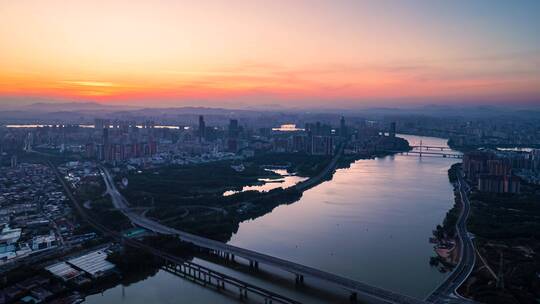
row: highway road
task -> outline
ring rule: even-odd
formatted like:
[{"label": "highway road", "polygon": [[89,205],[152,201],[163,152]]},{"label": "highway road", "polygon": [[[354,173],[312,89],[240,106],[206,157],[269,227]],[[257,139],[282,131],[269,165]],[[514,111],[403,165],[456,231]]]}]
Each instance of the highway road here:
[{"label": "highway road", "polygon": [[147,218],[130,209],[127,201],[117,189],[110,173],[105,167],[100,166],[102,176],[106,185],[107,192],[111,197],[114,206],[126,216],[130,219],[133,224],[161,234],[172,235],[176,235],[183,241],[191,243],[197,246],[224,253],[232,254],[236,257],[241,257],[252,262],[256,262],[287,271],[296,275],[315,278],[329,283],[348,291],[352,294],[356,294],[358,298],[371,303],[425,303],[424,301],[360,282],[347,278],[289,261],[264,254],[195,235],[163,225],[156,221]]},{"label": "highway road", "polygon": [[[256,294],[265,299],[265,303],[300,304],[300,302],[246,282],[216,271],[167,253],[136,240],[128,238],[116,231],[110,229],[95,220],[87,214],[85,209],[73,195],[71,190],[56,166],[49,162],[49,166],[53,169],[57,178],[60,182],[67,196],[80,216],[85,221],[91,226],[105,235],[111,237],[117,241],[135,248],[138,248],[164,260],[168,266],[163,268],[167,271],[178,275],[178,271],[183,269],[188,272],[181,275],[183,277],[189,277],[193,280],[205,286],[209,286],[213,284],[218,289],[225,289],[225,283],[239,288],[239,292],[246,296],[248,292]],[[205,282],[200,282],[202,278]]]},{"label": "highway road", "polygon": [[337,149],[336,153],[330,162],[323,171],[315,176],[308,179],[294,186],[296,190],[300,191],[304,191],[317,185],[333,172],[337,168],[338,162],[342,155],[344,150],[345,144],[341,144]]},{"label": "highway road", "polygon": [[427,302],[434,303],[459,303],[474,302],[460,296],[457,292],[458,289],[468,277],[474,268],[476,257],[473,242],[467,230],[467,222],[470,212],[470,202],[468,196],[469,187],[463,178],[461,171],[458,171],[458,180],[457,180],[460,198],[462,206],[460,215],[456,224],[456,231],[461,244],[460,249],[460,259],[458,264],[450,275],[426,300]]}]

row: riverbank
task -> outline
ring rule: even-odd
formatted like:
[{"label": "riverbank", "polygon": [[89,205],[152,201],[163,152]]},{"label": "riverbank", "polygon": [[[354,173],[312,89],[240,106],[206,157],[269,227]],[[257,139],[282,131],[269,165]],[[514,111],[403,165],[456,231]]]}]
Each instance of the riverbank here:
[{"label": "riverbank", "polygon": [[[434,227],[441,222],[452,203],[452,188],[448,180],[447,169],[457,160],[439,157],[424,157],[396,154],[376,157],[368,156],[337,169],[332,178],[304,192],[300,200],[293,204],[277,206],[273,211],[254,220],[241,223],[239,229],[229,243],[234,245],[309,265],[374,285],[420,298],[424,298],[430,292],[448,275],[428,265],[433,252],[433,246],[427,242]],[[433,146],[445,145],[446,140],[412,136],[404,136],[412,145],[420,141]]]},{"label": "riverbank", "polygon": [[520,194],[512,195],[472,193],[470,198],[472,210],[469,229],[475,236],[475,242],[479,259],[475,270],[459,291],[463,294],[485,303],[537,303],[540,298],[540,225],[540,187],[536,185],[524,184]]},{"label": "riverbank", "polygon": [[[469,219],[468,230],[475,236],[474,241],[475,253],[478,257],[473,271],[466,281],[461,285],[458,291],[461,295],[483,303],[536,303],[540,297],[540,265],[538,252],[540,252],[540,207],[537,202],[540,201],[540,187],[536,185],[523,185],[521,194],[495,194],[481,193],[474,189],[470,195],[471,213]],[[456,244],[453,252],[459,252],[459,242],[456,242],[455,227],[455,221],[461,207],[459,193],[455,192],[456,198],[456,203],[446,216],[442,225],[438,225],[434,232],[434,242],[438,245]],[[451,270],[458,261],[451,255],[447,256],[439,255],[431,258],[432,265],[440,267],[441,271]],[[458,163],[449,170],[449,179],[454,182],[458,177],[454,174],[459,167]]]},{"label": "riverbank", "polygon": [[[128,174],[129,185],[120,190],[133,207],[147,209],[146,216],[156,219],[164,224],[190,233],[225,242],[237,231],[240,223],[247,220],[253,220],[271,211],[277,206],[292,203],[299,200],[305,191],[331,179],[336,169],[347,167],[359,159],[373,158],[393,154],[385,151],[363,155],[343,155],[345,145],[341,143],[333,157],[301,154],[271,154],[246,160],[243,165],[244,169],[239,172],[232,170],[228,163],[207,164],[199,168],[192,166],[186,167],[153,169],[149,172]],[[252,191],[237,192],[230,195],[222,195],[224,189],[241,187],[243,182],[250,186],[262,176],[273,178],[276,174],[264,169],[268,164],[273,165],[288,164],[288,172],[304,172],[309,178],[285,189],[278,187],[266,192]],[[399,138],[385,140],[399,151],[406,151],[410,148],[406,140]],[[190,206],[199,206],[208,208],[186,209]],[[122,172],[115,177],[118,182],[122,179]],[[194,184],[198,184],[196,189],[186,189]],[[211,212],[219,207],[222,212]],[[193,177],[189,173],[197,170]]]},{"label": "riverbank", "polygon": [[429,242],[434,244],[434,251],[436,255],[430,258],[430,265],[438,268],[439,271],[445,273],[453,270],[459,261],[460,257],[460,248],[461,244],[457,238],[456,231],[456,225],[462,206],[458,187],[456,184],[461,164],[457,163],[452,165],[448,171],[448,179],[453,184],[454,192],[454,204],[450,210],[446,214],[442,223],[433,230],[433,236]]},{"label": "riverbank", "polygon": [[[240,228],[230,243],[246,248],[303,263],[368,283],[415,296],[422,297],[445,276],[430,269],[426,262],[432,249],[426,242],[434,222],[440,220],[448,208],[448,199],[440,193],[452,193],[448,187],[447,176],[440,174],[440,168],[447,168],[452,160],[441,158],[431,158],[421,159],[409,156],[397,155],[355,161],[345,169],[339,169],[318,186],[305,191],[294,204],[283,204],[255,219],[243,221],[240,226],[251,227],[255,225],[263,229],[246,228],[249,232],[255,234],[253,239],[265,245],[260,247],[253,243],[239,244],[235,242],[245,242],[245,229]],[[278,218],[280,229],[276,230],[274,225],[264,224],[267,218]],[[400,254],[399,261],[384,255],[390,252]],[[415,280],[401,277],[415,273]],[[284,210],[302,210],[285,214]],[[150,283],[159,278],[149,278]]]}]

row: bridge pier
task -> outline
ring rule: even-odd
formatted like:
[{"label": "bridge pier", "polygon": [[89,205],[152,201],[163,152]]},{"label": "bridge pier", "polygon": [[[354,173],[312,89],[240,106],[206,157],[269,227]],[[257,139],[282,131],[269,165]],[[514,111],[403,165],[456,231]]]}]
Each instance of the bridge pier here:
[{"label": "bridge pier", "polygon": [[216,279],[216,286],[218,291],[223,290],[225,290],[225,283],[223,279]]},{"label": "bridge pier", "polygon": [[244,287],[239,287],[239,289],[240,299],[243,300],[248,298],[247,293],[247,289],[244,285]]},{"label": "bridge pier", "polygon": [[220,258],[222,258],[226,260],[227,261],[235,261],[235,255],[227,252],[219,251],[215,250],[217,251],[210,251],[210,253],[212,253],[216,255]]},{"label": "bridge pier", "polygon": [[296,274],[295,277],[295,284],[298,285],[303,285],[304,283],[304,276],[302,275]]},{"label": "bridge pier", "polygon": [[250,269],[257,270],[259,269],[259,265],[257,261],[251,261],[250,259],[249,264]]}]

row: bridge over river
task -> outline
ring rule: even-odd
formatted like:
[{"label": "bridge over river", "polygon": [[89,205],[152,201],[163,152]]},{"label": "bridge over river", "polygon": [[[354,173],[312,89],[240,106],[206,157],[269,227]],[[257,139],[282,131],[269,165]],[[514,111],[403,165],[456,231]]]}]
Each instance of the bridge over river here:
[{"label": "bridge over river", "polygon": [[315,278],[332,284],[350,292],[353,299],[358,298],[371,303],[427,303],[422,300],[403,295],[377,287],[310,267],[250,250],[234,246],[188,233],[174,228],[169,227],[140,215],[136,212],[130,209],[127,201],[120,193],[117,189],[110,173],[105,167],[100,167],[107,189],[108,194],[111,196],[114,206],[130,219],[133,224],[161,234],[178,236],[183,241],[191,243],[199,247],[208,249],[222,256],[232,259],[239,257],[243,258],[250,262],[250,265],[257,268],[259,264],[263,264],[292,273],[296,276],[297,282],[303,282],[305,277]]},{"label": "bridge over river", "polygon": [[[223,257],[231,259],[242,258],[249,261],[251,267],[258,268],[259,263],[289,272],[295,275],[297,283],[302,283],[305,277],[312,278],[327,282],[350,293],[353,300],[358,299],[368,303],[427,303],[431,302],[444,303],[449,301],[453,303],[460,302],[466,302],[465,299],[449,299],[448,294],[436,293],[430,296],[426,301],[400,294],[331,273],[272,256],[209,239],[166,226],[156,221],[146,218],[130,208],[129,203],[117,189],[110,173],[105,167],[100,166],[101,171],[108,193],[111,197],[114,207],[123,213],[133,224],[155,232],[161,234],[177,236],[181,240],[209,250]],[[324,173],[316,177],[321,180],[328,171],[334,170],[339,156],[335,156]],[[308,182],[299,188],[308,188],[314,186],[315,182]],[[58,178],[62,179],[58,172]]]}]

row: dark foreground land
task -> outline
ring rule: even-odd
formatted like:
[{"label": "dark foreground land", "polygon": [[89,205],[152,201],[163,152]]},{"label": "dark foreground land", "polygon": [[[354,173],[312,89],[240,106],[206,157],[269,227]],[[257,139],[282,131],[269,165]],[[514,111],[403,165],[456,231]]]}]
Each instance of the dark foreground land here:
[{"label": "dark foreground land", "polygon": [[475,242],[479,255],[475,271],[464,285],[461,290],[464,295],[472,296],[475,300],[486,303],[538,303],[540,296],[540,186],[531,184],[522,186],[522,193],[514,195],[486,194],[474,192],[471,196],[472,214],[469,224],[469,229],[476,237]]},{"label": "dark foreground land", "polygon": [[[468,231],[475,236],[474,243],[477,254],[475,269],[459,290],[460,294],[466,297],[482,303],[526,303],[535,304],[540,302],[540,185],[524,184],[521,194],[492,194],[475,191],[470,193],[471,211],[468,223]],[[434,239],[440,244],[455,239],[455,224],[461,207],[456,195],[456,204],[447,214],[443,223],[434,229]],[[431,259],[431,264],[438,267],[440,271],[447,271],[453,268],[459,257],[452,255],[446,259],[436,256]],[[449,171],[449,180],[454,183],[456,177],[456,171],[461,164],[454,164]]]},{"label": "dark foreground land", "polygon": [[309,177],[320,172],[330,163],[331,157],[312,156],[308,157],[301,157],[294,155],[281,155],[279,161],[271,156],[255,158],[243,164],[244,168],[241,172],[233,169],[234,162],[226,161],[199,165],[176,167],[165,167],[148,170],[141,173],[130,173],[126,175],[129,181],[129,186],[121,190],[131,205],[144,211],[146,216],[158,220],[164,224],[221,241],[227,241],[238,228],[239,222],[260,216],[270,211],[279,204],[291,203],[301,198],[301,192],[294,188],[283,189],[277,188],[267,192],[250,191],[240,192],[225,196],[223,192],[231,190],[239,191],[242,187],[261,184],[260,179],[264,179],[272,183],[281,176],[265,169],[267,165],[280,166],[286,167],[289,171]]}]

